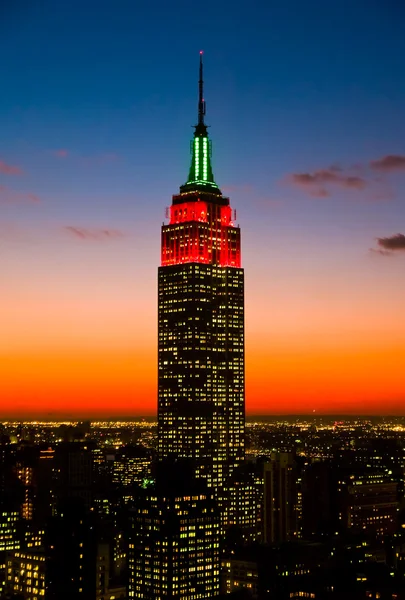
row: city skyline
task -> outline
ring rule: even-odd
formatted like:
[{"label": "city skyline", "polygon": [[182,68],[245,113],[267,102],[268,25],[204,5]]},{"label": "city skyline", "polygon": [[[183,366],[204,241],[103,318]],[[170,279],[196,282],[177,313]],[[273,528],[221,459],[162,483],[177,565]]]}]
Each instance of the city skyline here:
[{"label": "city skyline", "polygon": [[[157,413],[157,342],[156,270],[159,263],[159,227],[174,190],[186,179],[188,168],[188,141],[197,103],[195,64],[200,48],[205,49],[207,99],[216,180],[225,195],[230,195],[244,232],[242,266],[246,271],[246,413],[404,414],[405,321],[403,317],[405,214],[402,188],[405,178],[405,149],[400,132],[404,124],[405,77],[400,70],[404,10],[391,6],[385,9],[360,1],[347,20],[336,10],[320,11],[314,24],[302,13],[305,34],[288,21],[287,9],[262,6],[266,19],[243,14],[243,5],[237,3],[233,29],[226,28],[226,11],[218,7],[216,26],[225,26],[223,39],[217,42],[215,31],[194,36],[189,32],[171,45],[163,21],[156,24],[159,39],[147,39],[154,29],[148,9],[145,32],[141,32],[136,11],[126,0],[113,18],[103,4],[95,27],[91,30],[92,11],[75,5],[66,14],[27,8],[24,17],[6,9],[1,43],[6,56],[20,35],[23,42],[10,58],[6,92],[0,100],[0,119],[4,132],[0,145],[0,226],[1,264],[0,417],[46,415],[113,416]],[[167,16],[171,36],[195,19],[181,14],[181,4]],[[257,27],[261,33],[251,47],[243,41],[243,30]],[[335,19],[330,40],[322,28]],[[48,56],[47,48],[54,43],[56,56]],[[274,12],[279,29],[269,24]],[[311,30],[317,32],[316,41],[310,42]],[[46,42],[37,34],[47,30]],[[375,58],[371,73],[369,52]],[[145,43],[149,52],[139,53]]]}]

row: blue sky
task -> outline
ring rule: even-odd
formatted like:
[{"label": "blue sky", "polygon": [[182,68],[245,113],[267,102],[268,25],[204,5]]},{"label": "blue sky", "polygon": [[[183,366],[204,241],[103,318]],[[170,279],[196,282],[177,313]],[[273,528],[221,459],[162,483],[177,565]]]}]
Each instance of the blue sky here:
[{"label": "blue sky", "polygon": [[[250,244],[253,234],[261,241],[286,229],[303,229],[305,236],[340,235],[347,225],[345,244],[372,244],[374,236],[387,234],[404,215],[403,202],[367,202],[377,196],[398,194],[401,177],[391,175],[388,189],[371,192],[346,200],[344,190],[334,189],[334,201],[314,201],[285,181],[291,173],[310,172],[338,164],[345,168],[390,154],[404,153],[405,99],[404,39],[405,7],[400,1],[361,0],[326,3],[319,0],[278,2],[182,2],[84,1],[58,2],[39,0],[19,3],[3,2],[0,11],[0,47],[4,77],[0,99],[0,156],[9,163],[20,165],[25,175],[18,178],[18,193],[30,192],[41,198],[41,206],[3,206],[7,218],[36,223],[121,227],[130,224],[139,233],[155,234],[171,196],[188,175],[189,141],[196,116],[198,50],[204,49],[207,113],[214,145],[214,170],[218,183],[231,194]],[[65,157],[54,156],[59,149],[67,152]]]},{"label": "blue sky", "polygon": [[[49,174],[46,152],[62,146],[78,157],[117,153],[117,165],[98,174],[102,190],[117,193],[117,184],[132,191],[134,184],[145,194],[173,192],[187,172],[189,138],[195,118],[198,50],[205,50],[207,115],[215,145],[215,171],[222,184],[254,184],[262,192],[278,193],[277,181],[287,172],[318,167],[323,160],[349,163],[367,160],[385,152],[396,153],[402,150],[399,130],[404,124],[405,77],[403,68],[405,7],[398,1],[361,0],[333,3],[293,0],[286,2],[203,2],[135,2],[131,0],[71,2],[38,1],[33,3],[2,3],[0,28],[3,69],[3,82],[0,103],[2,134],[1,149],[10,159],[31,161],[30,182],[42,188],[45,174],[48,194],[60,191],[59,181],[68,179],[73,192],[96,192],[94,177],[69,173],[68,166],[54,166]],[[158,176],[159,188],[147,184]]]}]

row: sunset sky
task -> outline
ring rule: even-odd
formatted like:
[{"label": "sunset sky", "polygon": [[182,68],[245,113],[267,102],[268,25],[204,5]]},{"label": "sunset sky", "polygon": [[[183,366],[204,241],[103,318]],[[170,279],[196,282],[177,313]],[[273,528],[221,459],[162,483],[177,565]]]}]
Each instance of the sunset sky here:
[{"label": "sunset sky", "polygon": [[221,1],[105,0],[13,2],[0,2],[0,416],[130,416],[156,413],[157,347],[157,270],[160,254],[160,228],[172,196],[188,176],[191,137],[196,119],[199,49],[204,49],[207,112],[215,178],[224,193],[229,195],[242,231],[242,259],[246,274],[246,397],[248,413],[405,414],[405,4],[398,0]]}]

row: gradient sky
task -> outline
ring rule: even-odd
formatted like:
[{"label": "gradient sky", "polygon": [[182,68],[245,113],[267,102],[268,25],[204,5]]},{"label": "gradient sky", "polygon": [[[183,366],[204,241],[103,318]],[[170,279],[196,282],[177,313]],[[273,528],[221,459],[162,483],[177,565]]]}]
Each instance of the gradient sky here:
[{"label": "gradient sky", "polygon": [[199,49],[204,49],[207,111],[216,181],[230,198],[242,230],[243,265],[246,270],[246,350],[247,410],[251,413],[405,413],[405,4],[399,0],[306,0],[235,2],[205,0],[202,4],[183,1],[117,0],[24,1],[0,3],[0,415],[120,415],[153,414],[156,409],[156,290],[161,226],[167,206],[188,174],[190,140],[196,118]]}]

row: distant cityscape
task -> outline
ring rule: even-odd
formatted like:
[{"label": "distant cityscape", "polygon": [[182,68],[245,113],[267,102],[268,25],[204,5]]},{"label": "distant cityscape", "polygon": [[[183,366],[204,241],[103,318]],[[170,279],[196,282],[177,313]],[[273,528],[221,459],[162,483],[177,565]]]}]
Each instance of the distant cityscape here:
[{"label": "distant cityscape", "polygon": [[[218,574],[206,569],[214,589],[213,597],[258,598],[403,598],[405,577],[405,506],[404,501],[405,419],[400,417],[363,418],[291,417],[285,419],[255,420],[246,423],[246,461],[233,478],[233,495],[237,499],[230,518],[234,521],[223,538],[214,506],[204,486],[195,494],[194,513],[183,527],[187,557],[199,526],[214,527],[209,548],[219,550],[206,556],[204,568],[218,560]],[[156,477],[157,422],[142,419],[131,421],[60,421],[1,422],[0,429],[0,598],[20,599],[62,598],[129,599],[128,591],[153,568],[153,559],[140,561],[139,518],[145,514],[144,526],[159,521],[161,509],[151,510],[149,501]],[[182,496],[172,470],[170,488],[176,490],[174,504],[166,511],[189,513],[187,496]],[[163,541],[175,543],[176,538],[159,528]],[[163,567],[158,565],[159,583]],[[181,469],[182,479],[188,469]]]},{"label": "distant cityscape", "polygon": [[[405,416],[358,416],[330,415],[318,416],[306,415],[296,416],[292,415],[280,416],[246,416],[246,453],[258,456],[271,450],[278,451],[293,451],[299,446],[305,456],[308,448],[314,449],[314,443],[319,443],[322,456],[326,456],[327,445],[343,444],[345,440],[365,439],[395,439],[400,443],[405,440]],[[0,432],[14,443],[24,440],[35,444],[58,443],[65,441],[80,441],[83,429],[89,429],[85,437],[102,446],[137,444],[156,450],[157,438],[157,417],[145,416],[145,417],[105,420],[36,419],[23,421],[16,419],[0,421]],[[274,440],[273,447],[270,440]]]}]

